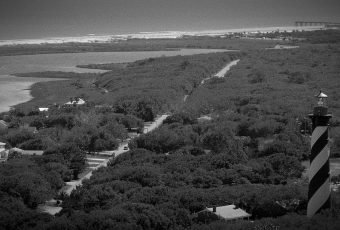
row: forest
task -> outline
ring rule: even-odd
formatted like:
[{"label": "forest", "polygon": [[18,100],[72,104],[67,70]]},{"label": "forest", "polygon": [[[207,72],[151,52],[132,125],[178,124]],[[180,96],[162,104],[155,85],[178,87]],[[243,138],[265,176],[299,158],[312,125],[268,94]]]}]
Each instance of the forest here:
[{"label": "forest", "polygon": [[[332,36],[337,37],[339,32],[327,32],[327,36],[317,34],[297,34],[308,38],[297,49],[277,50],[265,50],[263,46],[254,47],[236,52],[155,58],[137,61],[133,63],[90,65],[84,67],[107,69],[107,73],[90,75],[48,72],[34,74],[38,76],[69,77],[64,81],[39,83],[33,86],[34,99],[1,116],[9,125],[9,131],[0,134],[0,142],[5,142],[8,147],[45,150],[43,156],[24,156],[13,153],[7,162],[0,165],[0,229],[225,229],[268,229],[277,226],[281,229],[336,229],[340,223],[340,191],[332,191],[332,208],[310,219],[306,217],[308,179],[303,176],[304,168],[300,162],[309,158],[311,124],[307,117],[316,103],[314,96],[321,89],[329,96],[328,107],[333,116],[331,120],[331,156],[340,156],[339,86],[340,52],[339,41],[333,43]],[[114,149],[127,135],[127,130],[134,128],[142,129],[144,122],[152,121],[156,116],[166,112],[171,113],[161,127],[150,133],[142,134],[130,141],[129,151],[111,160],[108,166],[99,169],[69,196],[58,192],[65,182],[78,177],[86,166],[85,156],[99,151]],[[207,207],[228,205],[234,204],[252,214],[251,221],[242,221],[230,223],[211,217],[202,218],[196,214]],[[54,217],[37,211],[36,206],[53,197],[62,200],[62,211]],[[202,80],[211,77],[232,60],[240,59],[239,63],[230,70],[224,78],[211,78],[201,85]],[[62,103],[75,96],[86,98],[87,104],[82,107],[62,107]],[[50,105],[47,113],[39,113],[36,107]],[[200,42],[214,43],[215,39],[202,38]],[[228,46],[228,40],[218,39],[221,44]],[[27,126],[36,128],[38,132],[31,133]],[[35,75],[31,73],[20,77]]]}]

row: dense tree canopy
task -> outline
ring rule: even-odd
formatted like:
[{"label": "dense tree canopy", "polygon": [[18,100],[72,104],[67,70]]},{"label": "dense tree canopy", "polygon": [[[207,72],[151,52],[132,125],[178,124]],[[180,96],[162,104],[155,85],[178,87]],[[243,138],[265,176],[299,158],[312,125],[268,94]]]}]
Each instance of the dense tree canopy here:
[{"label": "dense tree canopy", "polygon": [[[306,40],[313,42],[333,42],[319,45],[302,44],[298,50],[263,50],[263,46],[250,47],[238,53],[223,53],[188,56],[151,58],[131,63],[90,65],[95,68],[104,68],[110,71],[100,75],[82,74],[69,74],[70,80],[57,83],[40,83],[34,86],[32,93],[36,98],[24,105],[30,107],[30,111],[17,109],[11,111],[1,118],[8,122],[10,128],[0,135],[0,140],[10,147],[45,150],[43,155],[27,157],[19,154],[0,166],[0,228],[11,229],[248,229],[265,229],[277,226],[281,229],[319,229],[325,226],[330,229],[337,229],[339,222],[339,192],[332,192],[332,209],[309,219],[305,218],[308,183],[302,175],[301,161],[308,158],[309,146],[310,123],[303,118],[309,111],[314,99],[305,97],[321,87],[330,92],[329,107],[335,116],[339,116],[338,88],[339,44],[316,33]],[[143,121],[151,121],[158,115],[165,112],[172,112],[160,128],[146,134],[141,134],[128,144],[131,150],[111,160],[106,168],[100,168],[69,196],[61,194],[63,211],[54,218],[38,213],[35,206],[53,197],[66,181],[76,178],[86,166],[86,154],[115,149],[120,141],[128,138],[128,131],[143,131]],[[196,213],[208,207],[219,206],[233,204],[252,214],[252,222],[226,223],[210,216],[202,217]],[[51,106],[48,112],[40,113],[31,106],[62,103],[75,94],[87,99],[88,103],[82,107],[67,107]],[[339,146],[339,123],[336,119],[331,123],[332,151],[337,153]],[[240,58],[239,63],[228,72],[225,78],[211,77],[227,63]],[[227,38],[197,38],[196,45],[203,41],[215,47],[231,40]],[[62,76],[66,74],[49,72],[35,74],[39,76]]]}]

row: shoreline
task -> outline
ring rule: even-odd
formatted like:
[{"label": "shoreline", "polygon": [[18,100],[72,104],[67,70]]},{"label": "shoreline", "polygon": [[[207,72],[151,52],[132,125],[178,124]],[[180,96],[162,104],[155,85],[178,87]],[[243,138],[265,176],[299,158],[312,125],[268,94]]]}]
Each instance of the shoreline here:
[{"label": "shoreline", "polygon": [[98,35],[73,36],[57,37],[38,38],[32,39],[0,39],[0,46],[30,45],[45,44],[54,44],[77,43],[109,43],[122,41],[126,41],[130,39],[176,39],[180,38],[184,36],[209,36],[211,37],[234,33],[248,33],[284,31],[291,31],[295,30],[302,31],[302,30],[309,31],[319,30],[324,29],[324,26],[270,26],[266,27],[239,28],[229,29],[218,29],[210,30],[188,31],[164,31],[142,32],[124,34]]},{"label": "shoreline", "polygon": [[[184,55],[190,55],[231,51],[226,49],[187,49],[183,48],[178,51],[171,50],[162,52],[156,51],[148,51],[147,55],[143,55],[143,52],[93,52],[89,54],[84,53],[76,54],[62,53],[64,54],[42,54],[27,56],[28,55],[20,56],[19,61],[16,56],[6,57],[0,57],[1,60],[4,64],[0,73],[0,113],[7,112],[11,109],[36,99],[39,100],[34,94],[32,89],[37,83],[46,82],[50,82],[74,79],[74,76],[60,77],[39,77],[39,74],[50,72],[55,75],[58,72],[66,74],[96,74],[106,72],[109,70],[82,68],[77,67],[77,65],[105,63],[109,63],[111,61],[112,63],[125,62],[129,63],[134,61],[152,57]],[[56,61],[55,64],[51,63],[51,57]],[[72,66],[67,61],[67,60],[71,60]],[[131,57],[131,53],[138,54]],[[40,90],[40,94],[45,92]],[[33,75],[38,74],[38,77]],[[103,58],[98,58],[99,56]]]},{"label": "shoreline", "polygon": [[[8,112],[17,105],[28,102],[34,98],[32,95],[32,88],[36,83],[54,81],[66,80],[68,79],[48,78],[36,78],[26,77],[28,78],[13,76],[15,75],[0,75],[0,92],[6,91],[6,95],[0,93],[0,113]],[[1,82],[8,79],[13,81],[8,82],[5,84],[1,84]]]}]

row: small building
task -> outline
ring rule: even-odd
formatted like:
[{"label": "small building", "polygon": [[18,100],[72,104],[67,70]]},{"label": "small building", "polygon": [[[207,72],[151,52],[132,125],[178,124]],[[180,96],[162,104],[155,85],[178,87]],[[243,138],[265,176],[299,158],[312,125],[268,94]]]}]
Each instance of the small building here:
[{"label": "small building", "polygon": [[44,107],[40,107],[38,108],[39,112],[48,112],[49,108]]},{"label": "small building", "polygon": [[84,105],[86,103],[84,99],[80,98],[70,98],[70,101],[67,102],[63,105],[68,106],[77,106]]},{"label": "small building", "polygon": [[[200,216],[200,214],[203,214],[202,217],[211,215],[215,216],[216,219],[222,219],[226,221],[234,221],[244,219],[249,219],[250,216],[251,218],[251,214],[247,213],[247,212],[240,208],[238,208],[234,205],[228,205],[224,206],[216,206],[209,208],[207,208],[197,213],[197,216]],[[204,214],[208,214],[209,215],[204,215]]]}]

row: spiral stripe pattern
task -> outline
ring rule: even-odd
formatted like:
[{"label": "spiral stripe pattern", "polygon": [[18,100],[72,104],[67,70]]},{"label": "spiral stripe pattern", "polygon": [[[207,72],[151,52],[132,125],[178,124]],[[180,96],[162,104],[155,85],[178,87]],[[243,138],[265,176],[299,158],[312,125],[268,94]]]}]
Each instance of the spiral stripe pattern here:
[{"label": "spiral stripe pattern", "polygon": [[309,179],[308,205],[307,210],[307,216],[310,217],[324,209],[330,208],[330,177],[329,156],[330,152],[328,144],[328,126],[315,126],[312,134],[311,145],[311,154],[310,158]]}]

